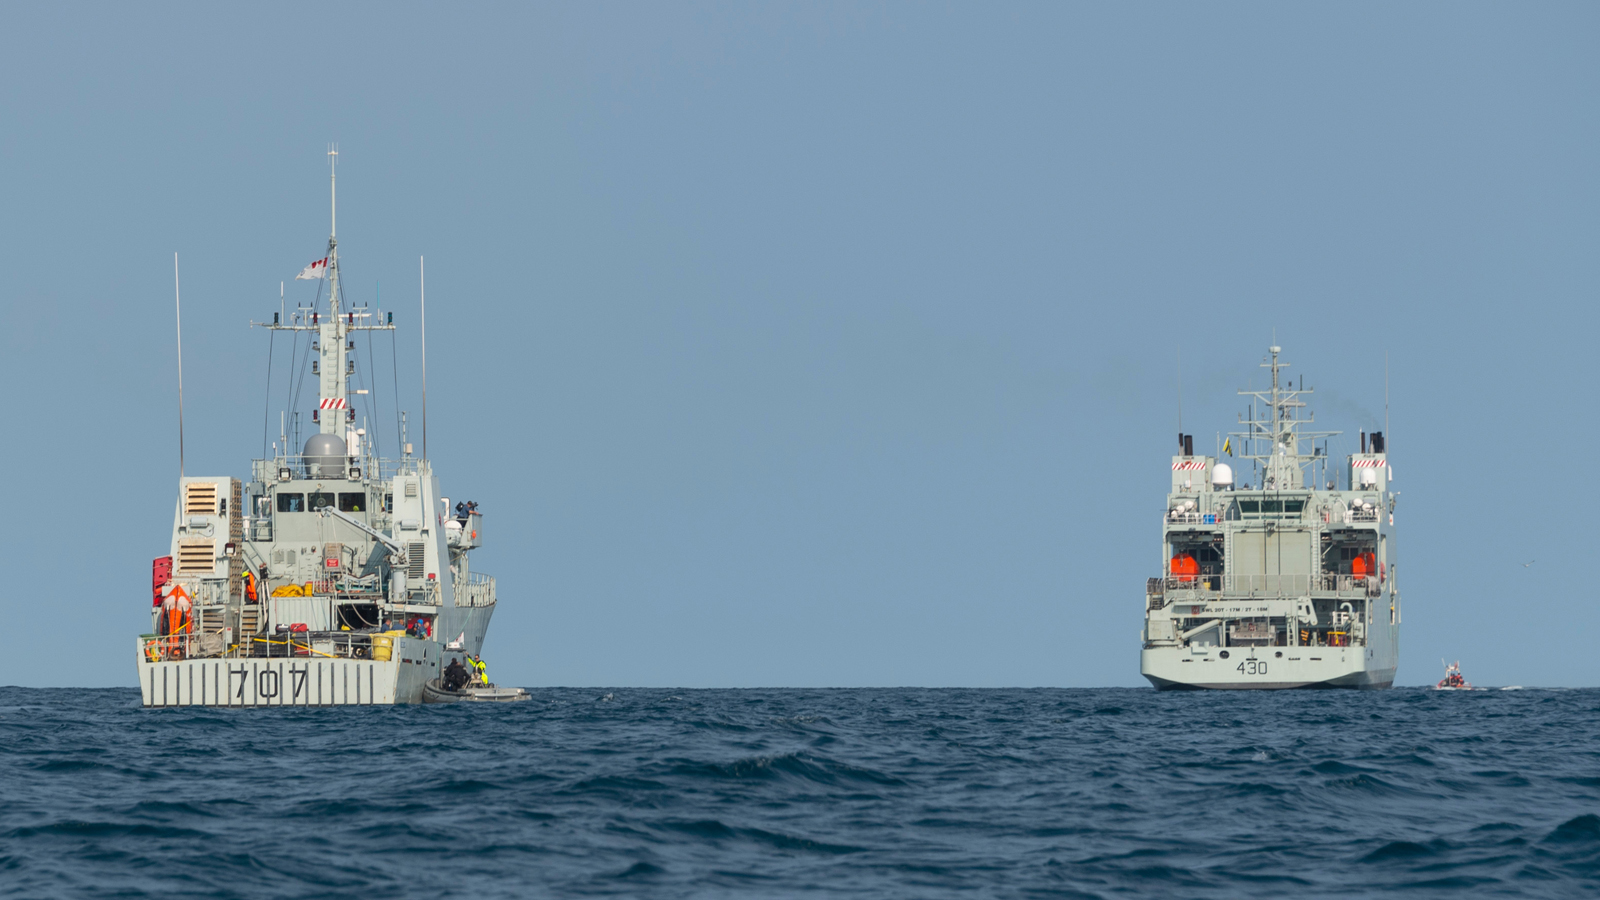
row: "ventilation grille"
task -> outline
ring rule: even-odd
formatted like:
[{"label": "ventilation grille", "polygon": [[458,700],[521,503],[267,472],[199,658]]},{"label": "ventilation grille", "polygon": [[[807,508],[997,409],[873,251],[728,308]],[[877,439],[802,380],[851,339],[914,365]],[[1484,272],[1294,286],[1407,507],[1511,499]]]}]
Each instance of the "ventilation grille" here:
[{"label": "ventilation grille", "polygon": [[206,482],[194,482],[184,485],[184,498],[185,516],[204,515],[217,515],[218,490],[216,483]]},{"label": "ventilation grille", "polygon": [[426,573],[425,557],[424,556],[425,546],[424,542],[410,542],[407,551],[408,566],[407,577],[411,579],[423,579]]},{"label": "ventilation grille", "polygon": [[179,543],[176,565],[176,574],[210,573],[215,569],[215,541],[204,539],[182,539]]},{"label": "ventilation grille", "polygon": [[418,489],[417,482],[410,480],[405,481],[404,495],[407,497],[416,497],[418,493]]}]

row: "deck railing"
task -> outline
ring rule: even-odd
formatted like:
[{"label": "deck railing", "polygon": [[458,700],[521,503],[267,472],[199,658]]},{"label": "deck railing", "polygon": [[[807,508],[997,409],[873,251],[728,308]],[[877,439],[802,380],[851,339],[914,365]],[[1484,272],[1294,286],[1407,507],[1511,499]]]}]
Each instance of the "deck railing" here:
[{"label": "deck railing", "polygon": [[270,459],[260,458],[252,460],[252,473],[256,481],[275,482],[297,479],[333,478],[354,480],[385,481],[402,474],[417,474],[418,458],[385,459],[368,456],[335,458],[330,462],[326,458],[297,455],[282,455]]},{"label": "deck railing", "polygon": [[1173,595],[1181,595],[1186,598],[1195,596],[1230,594],[1285,596],[1307,596],[1314,592],[1363,597],[1378,596],[1384,584],[1377,576],[1357,576],[1346,574],[1208,574],[1169,576],[1147,579],[1146,596],[1151,600],[1166,598],[1150,606],[1157,609],[1166,603],[1175,602]]},{"label": "deck railing", "polygon": [[362,632],[297,632],[250,634],[240,635],[237,643],[227,644],[224,631],[220,630],[166,635],[144,634],[137,639],[141,658],[152,662],[185,659],[247,658],[276,657],[349,658],[370,659],[374,634]]},{"label": "deck railing", "polygon": [[496,601],[496,583],[493,577],[476,573],[470,573],[465,581],[459,582],[455,585],[455,601],[457,606],[470,607],[484,607],[493,606]]}]

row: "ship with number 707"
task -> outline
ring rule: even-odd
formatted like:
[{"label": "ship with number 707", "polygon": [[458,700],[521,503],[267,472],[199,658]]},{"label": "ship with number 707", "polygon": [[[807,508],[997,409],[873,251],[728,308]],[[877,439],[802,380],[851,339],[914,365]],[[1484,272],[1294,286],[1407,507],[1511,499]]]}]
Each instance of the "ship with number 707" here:
[{"label": "ship with number 707", "polygon": [[[484,520],[475,503],[450,505],[426,454],[426,365],[424,332],[422,454],[415,454],[399,413],[398,456],[380,455],[373,391],[377,390],[371,335],[394,330],[393,316],[347,302],[341,291],[336,223],[336,175],[330,172],[331,223],[327,254],[299,276],[319,283],[314,305],[274,313],[270,322],[251,323],[288,339],[294,349],[291,384],[314,378],[318,396],[302,410],[284,410],[272,452],[252,462],[248,478],[181,474],[168,554],[153,562],[151,629],[137,640],[137,672],[144,706],[185,706],[260,707],[392,704],[443,698],[479,699],[438,688],[452,660],[471,668],[479,655],[497,601],[495,579],[471,570],[468,553],[484,544]],[[301,442],[301,413],[309,413],[311,433]],[[502,690],[494,699],[522,699],[526,693]],[[181,445],[181,305],[180,301],[180,437]]]}]

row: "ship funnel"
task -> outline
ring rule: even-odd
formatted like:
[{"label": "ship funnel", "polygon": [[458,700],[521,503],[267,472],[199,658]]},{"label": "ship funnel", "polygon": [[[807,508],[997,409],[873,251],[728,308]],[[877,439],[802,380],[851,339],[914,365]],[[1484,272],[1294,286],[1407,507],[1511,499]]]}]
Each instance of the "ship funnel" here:
[{"label": "ship funnel", "polygon": [[344,440],[332,434],[319,433],[311,436],[306,442],[303,453],[307,476],[315,478],[333,478],[342,479],[346,476],[347,456],[347,446]]}]

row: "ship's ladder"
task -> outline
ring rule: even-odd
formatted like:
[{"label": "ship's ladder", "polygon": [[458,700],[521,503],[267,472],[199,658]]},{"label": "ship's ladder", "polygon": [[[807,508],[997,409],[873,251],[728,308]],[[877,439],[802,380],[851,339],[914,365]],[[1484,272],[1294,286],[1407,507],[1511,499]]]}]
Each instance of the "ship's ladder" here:
[{"label": "ship's ladder", "polygon": [[1224,571],[1221,586],[1225,591],[1232,587],[1232,580],[1234,551],[1235,529],[1224,526],[1223,559],[1223,567]]},{"label": "ship's ladder", "polygon": [[202,633],[212,633],[221,631],[225,626],[225,608],[221,606],[210,606],[198,608],[198,631]]},{"label": "ship's ladder", "polygon": [[244,604],[240,609],[240,622],[239,627],[240,635],[251,635],[259,632],[261,624],[260,619],[261,608],[259,604]]}]

